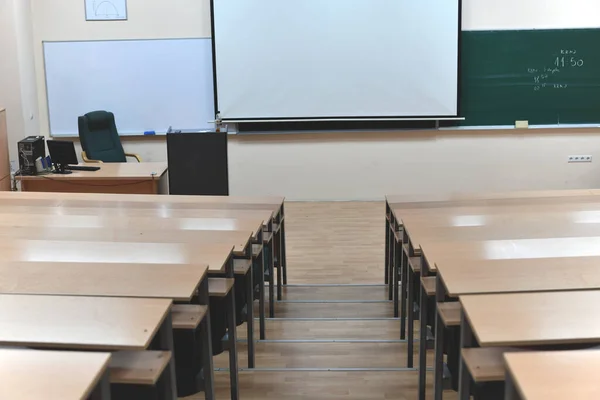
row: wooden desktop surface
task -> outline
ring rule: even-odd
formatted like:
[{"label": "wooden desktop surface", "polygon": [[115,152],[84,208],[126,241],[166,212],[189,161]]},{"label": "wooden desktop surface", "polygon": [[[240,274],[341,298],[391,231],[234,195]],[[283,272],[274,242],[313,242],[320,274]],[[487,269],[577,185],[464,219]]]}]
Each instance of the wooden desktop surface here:
[{"label": "wooden desktop surface", "polygon": [[438,269],[444,269],[442,263],[449,259],[476,260],[528,259],[538,258],[571,257],[583,257],[600,256],[600,236],[578,236],[556,237],[547,235],[551,237],[520,239],[436,242],[423,242],[422,248],[428,260],[433,260]]},{"label": "wooden desktop surface", "polygon": [[598,380],[598,374],[600,370],[600,350],[581,350],[579,351],[559,351],[512,353],[505,353],[506,370],[511,376],[520,395],[523,400],[563,400],[567,399],[588,400],[595,400],[600,399],[600,384]]},{"label": "wooden desktop surface", "polygon": [[591,203],[579,203],[575,204],[567,203],[558,205],[514,206],[483,207],[462,209],[450,208],[440,208],[423,212],[407,214],[401,217],[403,225],[411,225],[423,228],[475,227],[488,225],[509,224],[515,223],[514,219],[535,222],[540,222],[552,220],[558,223],[600,223],[600,203],[594,202]]},{"label": "wooden desktop surface", "polygon": [[574,257],[570,258],[554,257],[552,258],[515,259],[489,260],[467,260],[459,258],[445,258],[438,271],[449,296],[456,297],[460,295],[473,294],[549,291],[583,290],[600,289],[600,257]]},{"label": "wooden desktop surface", "polygon": [[21,192],[45,192],[55,194],[61,192],[70,193],[79,192],[99,194],[100,193],[133,194],[137,195],[142,194],[155,195],[168,193],[166,168],[166,163],[106,163],[94,165],[101,167],[99,171],[75,171],[71,174],[52,174],[33,176],[21,176],[17,177],[21,182]]},{"label": "wooden desktop surface", "polygon": [[600,290],[584,291],[497,294],[460,296],[460,301],[467,319],[479,344],[483,347],[488,346],[517,346],[595,343],[600,342]]},{"label": "wooden desktop surface", "polygon": [[488,200],[501,200],[508,199],[531,198],[566,197],[597,195],[593,189],[575,189],[573,190],[550,190],[528,191],[489,192],[455,193],[438,193],[418,195],[385,195],[386,200],[390,205],[395,204],[401,205],[404,204],[423,203],[464,201],[479,200],[483,201]]},{"label": "wooden desktop surface", "polygon": [[[600,236],[600,211],[590,211],[585,214],[575,214],[555,212],[550,214],[540,213],[531,213],[524,215],[506,214],[502,217],[489,217],[485,221],[481,220],[476,224],[462,224],[451,226],[423,226],[411,218],[404,218],[406,232],[413,246],[421,249],[431,269],[436,271],[441,258],[445,259],[450,256],[468,258],[488,258],[492,257],[491,249],[497,248],[502,253],[501,247],[511,239],[515,240],[515,244],[525,246],[533,246],[533,241],[538,240],[537,250],[553,240],[564,239],[564,243],[570,243],[574,237],[588,237]],[[484,241],[475,254],[467,243],[471,241]],[[524,258],[515,256],[511,257],[507,252],[504,258]],[[550,258],[552,255],[544,254]],[[557,249],[551,249],[554,253]],[[584,240],[581,245],[585,244]]]},{"label": "wooden desktop surface", "polygon": [[185,208],[244,209],[273,210],[278,209],[283,205],[285,197],[255,196],[250,197],[242,196],[193,196],[171,195],[167,196],[145,195],[130,195],[98,193],[59,193],[55,194],[31,192],[20,192],[7,194],[2,193],[0,200],[12,199],[45,201],[52,202],[47,205],[61,205],[78,206],[85,203],[87,207],[115,207],[115,203],[120,207],[131,203],[157,205]]},{"label": "wooden desktop surface", "polygon": [[562,190],[540,191],[520,191],[510,192],[488,193],[441,194],[419,195],[399,195],[401,196],[390,195],[386,196],[386,201],[392,212],[413,209],[446,208],[449,207],[467,207],[528,204],[532,203],[545,204],[553,204],[560,203],[564,201],[575,202],[581,201],[586,202],[593,201],[593,197],[598,195],[600,192],[587,189],[581,190]]},{"label": "wooden desktop surface", "polygon": [[33,399],[56,400],[87,399],[106,370],[110,359],[110,354],[106,353],[26,350],[22,349],[0,349],[0,398],[14,400],[29,400]]},{"label": "wooden desktop surface", "polygon": [[243,256],[251,244],[252,231],[208,231],[161,229],[159,221],[155,221],[153,226],[147,226],[143,228],[123,228],[106,226],[92,227],[69,227],[62,225],[56,226],[50,223],[27,226],[4,226],[0,224],[0,237],[7,237],[23,239],[31,239],[65,241],[131,242],[140,243],[184,243],[202,245],[206,250],[210,244],[229,245],[234,246],[234,252]]},{"label": "wooden desktop surface", "polygon": [[171,308],[171,300],[162,299],[115,298],[103,297],[33,296],[0,294],[0,345],[41,347],[96,350],[142,350],[146,349]]},{"label": "wooden desktop surface", "polygon": [[203,265],[184,264],[140,264],[57,262],[4,261],[0,263],[0,294],[36,294],[49,295],[127,297],[152,298],[165,298],[177,301],[189,301],[193,297],[200,282],[206,278],[207,266]]},{"label": "wooden desktop surface", "polygon": [[[204,231],[249,231],[254,235],[263,229],[263,220],[259,218],[248,219],[224,218],[172,218],[160,219],[149,217],[141,217],[122,215],[116,216],[112,214],[94,215],[69,215],[53,213],[45,214],[39,214],[6,210],[2,207],[0,211],[0,226],[11,227],[27,227],[36,226],[40,227],[99,228],[130,229],[154,229],[158,227],[165,230]],[[54,210],[50,206],[47,211]]]},{"label": "wooden desktop surface", "polygon": [[140,163],[134,162],[129,163],[124,163],[80,164],[84,166],[101,167],[96,171],[73,171],[72,174],[54,174],[34,176],[17,176],[16,178],[23,181],[46,180],[49,178],[56,180],[68,181],[79,180],[104,180],[127,179],[146,180],[159,179],[167,170],[167,162],[144,162]]},{"label": "wooden desktop surface", "polygon": [[172,209],[150,208],[122,208],[114,209],[108,208],[72,207],[37,205],[19,205],[21,201],[14,201],[15,205],[6,205],[0,199],[0,211],[4,214],[21,214],[39,216],[46,215],[57,216],[70,215],[95,216],[121,218],[150,218],[154,220],[159,219],[170,227],[178,226],[182,228],[200,230],[205,230],[205,226],[209,230],[230,230],[234,219],[237,225],[235,230],[248,230],[247,224],[251,224],[258,220],[266,224],[271,220],[273,212],[266,210],[236,210],[214,209]]},{"label": "wooden desktop surface", "polygon": [[0,243],[0,261],[62,262],[97,263],[178,264],[208,265],[208,272],[223,272],[233,249],[233,245],[221,244],[214,244],[204,245],[184,243],[159,243],[75,241],[38,240],[5,238]]}]

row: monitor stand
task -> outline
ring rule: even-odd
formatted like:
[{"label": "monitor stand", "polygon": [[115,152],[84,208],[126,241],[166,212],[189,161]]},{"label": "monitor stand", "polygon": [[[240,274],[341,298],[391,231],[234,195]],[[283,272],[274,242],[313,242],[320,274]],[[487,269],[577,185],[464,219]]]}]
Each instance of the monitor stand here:
[{"label": "monitor stand", "polygon": [[61,164],[54,164],[54,168],[55,166],[53,173],[56,174],[64,174],[64,175],[68,174],[72,174],[72,171],[68,170],[65,169],[65,165]]}]

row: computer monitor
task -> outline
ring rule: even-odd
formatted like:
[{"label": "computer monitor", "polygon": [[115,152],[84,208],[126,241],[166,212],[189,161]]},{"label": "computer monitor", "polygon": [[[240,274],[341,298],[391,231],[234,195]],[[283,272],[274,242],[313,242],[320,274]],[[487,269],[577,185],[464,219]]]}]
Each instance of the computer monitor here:
[{"label": "computer monitor", "polygon": [[73,142],[69,141],[48,140],[47,143],[50,156],[55,168],[55,173],[68,174],[73,173],[70,171],[68,171],[64,168],[70,164],[78,164],[77,156],[75,150]]}]

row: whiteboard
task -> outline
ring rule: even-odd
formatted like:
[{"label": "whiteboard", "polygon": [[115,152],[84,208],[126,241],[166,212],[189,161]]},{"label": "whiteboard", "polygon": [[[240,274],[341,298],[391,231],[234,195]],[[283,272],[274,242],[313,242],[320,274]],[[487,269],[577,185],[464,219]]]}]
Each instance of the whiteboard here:
[{"label": "whiteboard", "polygon": [[211,38],[196,39],[132,40],[57,42],[44,42],[45,69],[50,132],[51,136],[78,136],[78,117],[95,110],[106,110],[114,113],[118,130],[121,135],[138,135],[150,130],[163,135],[170,126],[178,129],[213,130],[215,121]]}]

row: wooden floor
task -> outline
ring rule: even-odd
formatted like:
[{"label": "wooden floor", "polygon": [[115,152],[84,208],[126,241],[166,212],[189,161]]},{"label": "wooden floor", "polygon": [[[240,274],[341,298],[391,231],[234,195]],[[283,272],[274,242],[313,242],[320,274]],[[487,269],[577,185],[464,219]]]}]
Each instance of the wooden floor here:
[{"label": "wooden floor", "polygon": [[[417,371],[405,369],[407,344],[399,339],[399,321],[393,318],[391,303],[387,301],[386,290],[383,284],[384,220],[384,202],[351,202],[347,203],[286,203],[286,224],[288,243],[288,286],[284,291],[284,300],[276,303],[276,319],[267,321],[267,341],[257,343],[256,370],[246,371],[245,326],[239,327],[240,375],[240,394],[242,400],[279,400],[320,399],[377,400],[384,399],[413,400],[417,398]],[[227,355],[222,353],[215,361],[216,394],[219,400],[229,399]],[[309,286],[324,284],[362,284],[366,286]],[[456,400],[456,393],[446,392],[443,399]],[[187,399],[199,400],[204,398],[203,392]],[[433,398],[430,389],[427,399]],[[428,383],[433,377],[428,372]],[[428,365],[433,360],[429,354]]]}]

